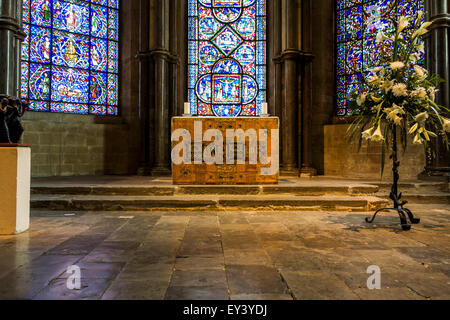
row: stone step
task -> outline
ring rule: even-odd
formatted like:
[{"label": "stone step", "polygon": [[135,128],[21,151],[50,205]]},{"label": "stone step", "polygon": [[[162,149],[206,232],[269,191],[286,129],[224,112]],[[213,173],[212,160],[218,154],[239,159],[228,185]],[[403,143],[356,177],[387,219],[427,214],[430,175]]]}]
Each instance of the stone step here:
[{"label": "stone step", "polygon": [[260,195],[187,195],[165,196],[128,196],[106,195],[45,195],[33,194],[31,201],[31,209],[77,211],[176,211],[184,210],[193,211],[267,211],[355,211],[360,212],[371,211],[384,207],[390,203],[386,200],[372,196],[314,196]]},{"label": "stone step", "polygon": [[[408,201],[408,203],[421,204],[450,204],[450,193],[446,192],[421,193],[412,193],[407,191],[402,193],[402,200]],[[379,192],[375,196],[385,199],[389,199],[389,192]]]},{"label": "stone step", "polygon": [[375,185],[353,184],[330,184],[294,185],[286,184],[288,185],[266,186],[218,186],[214,185],[208,186],[158,186],[154,185],[144,186],[129,186],[125,185],[115,186],[93,185],[92,186],[74,185],[42,186],[32,186],[31,191],[32,194],[50,195],[100,195],[145,196],[165,196],[188,195],[280,195],[311,196],[338,195],[346,196],[349,195],[372,195],[379,191],[379,187]]},{"label": "stone step", "polygon": [[[417,193],[422,193],[424,192],[429,194],[436,192],[446,192],[448,188],[447,182],[437,182],[400,182],[398,185],[399,190],[404,192]],[[388,182],[378,182],[373,184],[379,187],[380,192],[385,192],[389,193],[391,189],[392,183]]]}]

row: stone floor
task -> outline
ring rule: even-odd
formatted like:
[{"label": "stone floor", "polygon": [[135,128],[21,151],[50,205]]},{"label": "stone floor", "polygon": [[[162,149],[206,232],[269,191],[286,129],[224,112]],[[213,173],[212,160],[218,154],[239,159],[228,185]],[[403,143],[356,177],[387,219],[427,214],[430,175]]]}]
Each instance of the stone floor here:
[{"label": "stone floor", "polygon": [[[408,232],[401,231],[398,225],[398,218],[391,214],[382,215],[374,226],[365,224],[365,213],[325,212],[231,212],[100,212],[82,213],[34,211],[31,230],[19,236],[0,236],[0,299],[229,299],[416,299],[450,299],[450,209],[448,205],[410,205],[423,222]],[[74,265],[81,268],[82,286],[80,290],[68,290],[66,269]],[[381,290],[367,289],[367,268],[373,265],[381,267]]]}]

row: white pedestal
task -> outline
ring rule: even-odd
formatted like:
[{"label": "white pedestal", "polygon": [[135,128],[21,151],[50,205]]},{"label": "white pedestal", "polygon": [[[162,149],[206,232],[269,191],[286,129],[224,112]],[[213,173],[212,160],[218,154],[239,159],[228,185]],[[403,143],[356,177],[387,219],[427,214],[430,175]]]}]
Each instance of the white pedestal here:
[{"label": "white pedestal", "polygon": [[0,146],[0,235],[9,235],[21,233],[29,229],[30,221],[30,193],[31,171],[31,148],[24,146],[11,147],[5,146]]}]

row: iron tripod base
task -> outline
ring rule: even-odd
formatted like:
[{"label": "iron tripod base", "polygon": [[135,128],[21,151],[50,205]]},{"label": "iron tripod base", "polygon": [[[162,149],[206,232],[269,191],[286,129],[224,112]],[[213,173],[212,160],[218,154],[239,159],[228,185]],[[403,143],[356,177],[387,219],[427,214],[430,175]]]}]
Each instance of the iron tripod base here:
[{"label": "iron tripod base", "polygon": [[407,204],[407,201],[399,202],[402,195],[398,195],[398,197],[391,193],[391,199],[394,201],[395,207],[391,208],[384,208],[377,210],[372,218],[366,218],[366,223],[373,223],[375,219],[380,212],[387,211],[395,211],[399,214],[401,226],[403,230],[408,231],[411,229],[411,225],[408,222],[407,218],[409,218],[411,224],[419,224],[421,220],[419,218],[415,218],[412,212],[408,209],[403,206]]},{"label": "iron tripod base", "polygon": [[[408,209],[404,207],[408,202],[406,201],[401,201],[402,193],[398,194],[398,183],[400,178],[398,169],[400,165],[397,156],[397,129],[394,125],[393,134],[393,147],[392,145],[393,153],[391,157],[393,161],[393,184],[391,189],[390,198],[394,203],[393,208],[383,208],[377,211],[372,218],[366,218],[366,223],[373,223],[378,214],[383,211],[396,211],[399,215],[402,229],[408,232],[411,228],[411,225],[412,224],[420,224],[420,219],[414,217],[413,213]],[[408,217],[411,224],[407,222]]]}]

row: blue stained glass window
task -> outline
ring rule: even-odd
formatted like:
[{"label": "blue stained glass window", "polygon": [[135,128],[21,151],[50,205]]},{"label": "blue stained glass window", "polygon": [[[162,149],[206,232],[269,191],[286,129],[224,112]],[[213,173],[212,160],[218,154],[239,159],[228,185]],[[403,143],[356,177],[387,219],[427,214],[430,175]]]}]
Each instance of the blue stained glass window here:
[{"label": "blue stained glass window", "polygon": [[118,116],[118,20],[119,0],[23,0],[23,16],[24,30],[27,36],[22,45],[21,80],[21,97],[30,102],[30,110],[84,114],[109,115]]},{"label": "blue stained glass window", "polygon": [[377,54],[376,36],[379,30],[384,32],[392,31],[394,27],[391,19],[396,19],[400,16],[410,15],[414,15],[420,10],[424,11],[424,0],[337,0],[337,35],[337,115],[342,116],[349,115],[348,106],[350,93],[361,83],[368,74],[369,70],[374,67],[379,63],[379,58]]},{"label": "blue stained glass window", "polygon": [[191,104],[191,113],[201,116],[235,117],[238,116],[256,116],[261,114],[262,103],[266,101],[266,0],[189,0],[188,11],[189,18],[188,23],[188,100]]}]

